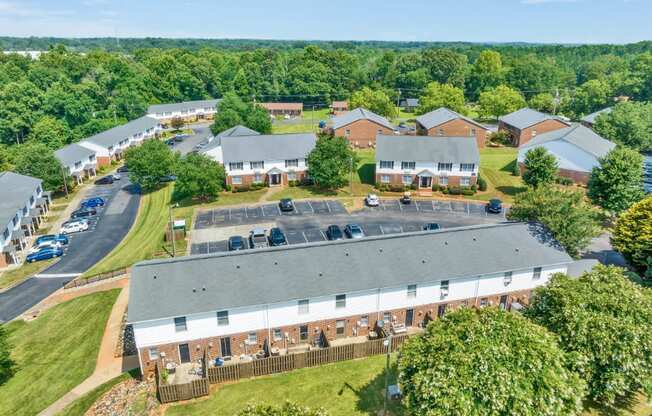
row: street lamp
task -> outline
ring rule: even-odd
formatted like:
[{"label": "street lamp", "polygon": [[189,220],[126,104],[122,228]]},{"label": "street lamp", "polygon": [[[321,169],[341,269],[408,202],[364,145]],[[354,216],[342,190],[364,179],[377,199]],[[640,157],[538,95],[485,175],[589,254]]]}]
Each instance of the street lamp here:
[{"label": "street lamp", "polygon": [[173,220],[172,213],[173,208],[177,208],[178,207],[178,203],[176,203],[169,206],[169,214],[170,230],[170,234],[172,242],[172,257],[176,256],[175,235],[174,224]]}]

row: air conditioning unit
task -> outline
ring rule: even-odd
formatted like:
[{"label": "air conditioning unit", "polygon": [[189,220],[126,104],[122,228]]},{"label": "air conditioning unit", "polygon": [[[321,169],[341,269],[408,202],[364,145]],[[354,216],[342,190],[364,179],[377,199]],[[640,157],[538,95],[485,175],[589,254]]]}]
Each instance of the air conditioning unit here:
[{"label": "air conditioning unit", "polygon": [[441,292],[441,297],[442,299],[448,296],[449,292],[450,291],[446,288],[442,288],[440,294]]}]

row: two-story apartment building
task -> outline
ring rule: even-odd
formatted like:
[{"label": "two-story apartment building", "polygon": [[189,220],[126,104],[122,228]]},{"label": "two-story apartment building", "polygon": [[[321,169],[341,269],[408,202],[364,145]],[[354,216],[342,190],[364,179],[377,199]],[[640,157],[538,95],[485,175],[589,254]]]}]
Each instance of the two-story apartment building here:
[{"label": "two-story apartment building", "polygon": [[222,138],[227,137],[238,137],[259,135],[259,133],[242,125],[237,125],[220,133],[211,139],[209,143],[199,152],[222,164],[224,164],[222,148]]},{"label": "two-story apartment building", "polygon": [[291,103],[269,102],[264,103],[258,103],[258,105],[265,109],[269,115],[274,117],[279,116],[284,116],[286,115],[294,117],[300,117],[303,113],[303,103]]},{"label": "two-story apartment building", "polygon": [[22,175],[10,171],[0,172],[0,268],[20,262],[20,252],[27,247],[27,237],[32,235],[41,223],[41,218],[48,211],[50,202],[50,193],[43,190],[41,180],[33,177]]},{"label": "two-story apartment building", "polygon": [[389,331],[392,326],[419,327],[462,305],[473,307],[495,306],[508,309],[513,302],[527,304],[531,290],[545,284],[554,273],[567,272],[573,260],[536,226],[522,223],[509,223],[332,242],[328,242],[143,262],[134,266],[131,275],[128,320],[133,326],[142,372],[150,373],[159,357],[178,363],[197,361],[206,350],[210,358],[255,354],[266,346],[284,351],[290,348],[320,344],[320,340],[368,335],[371,330],[381,327]]},{"label": "two-story apartment building", "polygon": [[378,135],[377,140],[375,182],[381,184],[409,186],[416,183],[418,190],[431,191],[433,185],[446,186],[471,186],[476,183],[479,167],[479,151],[474,137],[439,137],[435,139],[429,136],[414,136]]},{"label": "two-story apartment building", "polygon": [[110,129],[80,141],[78,144],[94,152],[98,167],[108,166],[113,161],[121,159],[125,150],[131,146],[137,145],[147,139],[155,137],[156,133],[161,130],[161,124],[157,119],[145,116],[119,126]]},{"label": "two-story apartment building", "polygon": [[613,111],[613,107],[608,107],[603,109],[587,115],[581,119],[581,123],[585,126],[592,129],[596,121],[599,116],[605,114],[605,115],[610,113]]},{"label": "two-story apartment building", "polygon": [[204,120],[212,120],[217,111],[217,109],[220,99],[211,99],[209,100],[203,100],[189,101],[177,103],[161,104],[151,105],[148,109],[147,116],[157,119],[163,125],[167,125],[175,118],[179,118],[188,123]]},{"label": "two-story apartment building", "polygon": [[221,138],[221,145],[223,161],[227,177],[226,182],[230,187],[249,186],[257,183],[266,184],[270,186],[281,186],[286,185],[291,181],[300,181],[307,177],[307,157],[315,146],[317,138],[313,133],[289,134],[238,136],[227,136]]},{"label": "two-story apartment building", "polygon": [[529,108],[523,108],[512,113],[506,115],[499,118],[499,130],[505,131],[511,138],[514,145],[519,146],[526,144],[535,137],[540,134],[568,127],[570,124],[566,122],[558,117],[540,112]]},{"label": "two-story apartment building", "polygon": [[327,129],[329,133],[339,137],[346,137],[349,142],[352,146],[362,148],[375,147],[376,143],[376,136],[379,134],[389,135],[394,133],[397,129],[386,118],[372,112],[363,108],[358,108],[339,115],[332,119],[332,125]]},{"label": "two-story apartment building", "polygon": [[417,134],[426,136],[441,137],[475,137],[478,148],[483,148],[490,130],[487,127],[473,120],[447,108],[443,107],[417,117],[416,124]]},{"label": "two-story apartment building", "polygon": [[55,151],[55,156],[76,182],[78,184],[82,183],[83,179],[93,177],[96,175],[97,163],[95,151],[76,143],[73,143]]}]

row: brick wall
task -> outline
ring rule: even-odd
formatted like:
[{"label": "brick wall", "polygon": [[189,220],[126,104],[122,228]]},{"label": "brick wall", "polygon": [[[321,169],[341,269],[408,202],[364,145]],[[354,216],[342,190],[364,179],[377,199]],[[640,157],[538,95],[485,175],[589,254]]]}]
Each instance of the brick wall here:
[{"label": "brick wall", "polygon": [[107,156],[97,156],[96,159],[98,168],[109,166],[111,163],[111,158]]},{"label": "brick wall", "polygon": [[[247,175],[234,175],[227,175],[226,180],[227,185],[237,188],[243,186],[250,186],[254,183],[254,179],[255,175],[251,174]],[[296,180],[301,181],[306,177],[307,171],[296,171]],[[288,185],[288,177],[287,173],[282,173],[281,184],[277,186],[284,186]],[[242,184],[237,185],[233,185],[232,180],[232,176],[238,176],[242,178]],[[269,179],[267,174],[262,174],[262,179],[265,184],[269,185]]]},{"label": "brick wall", "polygon": [[[564,169],[558,169],[558,175],[564,177],[568,178],[572,180],[576,183],[587,185],[590,177],[590,173],[586,172],[577,171]],[[526,170],[525,166],[523,162],[519,162],[519,168],[522,176]]]},{"label": "brick wall", "polygon": [[[380,129],[381,134],[389,135],[393,134],[393,130],[378,124],[369,120],[359,120],[350,124],[335,130],[333,135],[338,136],[347,137],[351,145],[355,147],[365,148],[370,147],[375,147],[376,137]],[[347,136],[345,132],[349,130],[350,134]]]},{"label": "brick wall", "polygon": [[[404,185],[402,179],[404,175],[402,174],[389,174],[390,178],[389,185]],[[460,186],[460,176],[448,176],[448,186]],[[381,179],[381,175],[386,175],[377,173],[375,176],[376,183],[382,184]],[[432,181],[433,185],[439,185],[439,176],[434,176]],[[471,178],[471,185],[476,184],[477,179],[476,175]],[[418,178],[416,175],[412,175],[413,183],[418,183]]]},{"label": "brick wall", "polygon": [[[455,119],[430,129],[426,130],[419,124],[418,133],[422,135],[424,134],[430,136],[436,137],[437,136],[460,137],[475,137],[478,148],[484,148],[487,135],[487,130],[463,119]],[[470,134],[475,130],[475,135]]]},{"label": "brick wall", "polygon": [[[527,143],[534,138],[532,134],[535,130],[537,136],[544,133],[557,130],[568,127],[566,124],[558,120],[550,119],[552,120],[547,120],[529,127],[522,130],[509,126],[508,130],[513,140],[514,145],[519,146]],[[499,127],[508,126],[501,122]]]}]

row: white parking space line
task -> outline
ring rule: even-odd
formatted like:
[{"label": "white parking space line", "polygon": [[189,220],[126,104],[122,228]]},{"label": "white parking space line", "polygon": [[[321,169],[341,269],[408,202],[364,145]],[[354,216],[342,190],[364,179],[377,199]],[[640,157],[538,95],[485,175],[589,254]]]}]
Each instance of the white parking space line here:
[{"label": "white parking space line", "polygon": [[311,210],[314,215],[315,211],[310,201],[307,201],[307,203]]},{"label": "white parking space line", "polygon": [[279,216],[283,214],[282,213],[278,204],[274,206],[276,207],[276,208]]},{"label": "white parking space line", "polygon": [[321,237],[325,240],[327,240],[326,234],[321,230],[319,230],[321,235],[323,236]]},{"label": "white parking space line", "polygon": [[379,225],[380,230],[382,235],[386,234],[385,233],[383,229],[382,225]]},{"label": "white parking space line", "polygon": [[305,243],[308,243],[308,238],[306,237],[305,232],[301,232],[301,234],[303,237],[305,241]]}]

